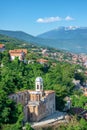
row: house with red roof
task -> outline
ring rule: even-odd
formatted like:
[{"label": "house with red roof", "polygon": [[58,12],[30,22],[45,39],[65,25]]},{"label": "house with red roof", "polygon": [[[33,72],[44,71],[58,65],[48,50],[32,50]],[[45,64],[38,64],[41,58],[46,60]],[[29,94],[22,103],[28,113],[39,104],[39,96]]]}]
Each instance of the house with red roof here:
[{"label": "house with red roof", "polygon": [[0,44],[0,52],[3,52],[5,49],[5,45],[4,44]]},{"label": "house with red roof", "polygon": [[48,62],[48,60],[44,59],[37,59],[37,62],[41,64],[47,64]]},{"label": "house with red roof", "polygon": [[9,52],[11,60],[14,60],[17,56],[19,60],[22,61],[24,60],[25,56],[27,53],[27,49],[16,49],[14,50],[9,50]]}]

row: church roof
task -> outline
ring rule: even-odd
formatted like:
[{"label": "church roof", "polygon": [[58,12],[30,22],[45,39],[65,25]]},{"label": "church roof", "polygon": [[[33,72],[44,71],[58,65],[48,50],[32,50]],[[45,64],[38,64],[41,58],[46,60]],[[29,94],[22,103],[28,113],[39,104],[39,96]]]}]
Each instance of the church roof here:
[{"label": "church roof", "polygon": [[42,77],[37,77],[35,81],[38,82],[43,82],[43,81]]}]

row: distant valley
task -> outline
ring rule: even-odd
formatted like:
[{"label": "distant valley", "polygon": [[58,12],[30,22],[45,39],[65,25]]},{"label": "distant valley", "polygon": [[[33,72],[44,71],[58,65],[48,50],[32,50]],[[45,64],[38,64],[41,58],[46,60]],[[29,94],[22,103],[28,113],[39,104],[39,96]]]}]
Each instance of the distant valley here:
[{"label": "distant valley", "polygon": [[47,46],[60,49],[66,50],[71,52],[80,53],[87,53],[87,27],[75,27],[69,26],[71,27],[58,27],[58,28],[47,32],[39,35],[37,36],[36,37],[21,31],[14,31],[0,30],[0,34],[1,34],[22,40],[27,42],[36,44],[40,45]]}]

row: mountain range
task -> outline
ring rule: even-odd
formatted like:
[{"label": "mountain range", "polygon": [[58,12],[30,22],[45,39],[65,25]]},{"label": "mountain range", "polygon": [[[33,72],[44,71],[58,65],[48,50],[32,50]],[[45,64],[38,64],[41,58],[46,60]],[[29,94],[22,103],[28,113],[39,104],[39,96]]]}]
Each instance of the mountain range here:
[{"label": "mountain range", "polygon": [[27,42],[37,44],[51,47],[65,50],[72,52],[79,53],[87,53],[87,27],[77,27],[71,26],[69,27],[59,27],[55,29],[44,33],[37,36],[33,36],[24,32],[20,31],[14,31],[0,30],[0,34],[1,34],[15,38],[18,38],[16,39],[27,41]]}]

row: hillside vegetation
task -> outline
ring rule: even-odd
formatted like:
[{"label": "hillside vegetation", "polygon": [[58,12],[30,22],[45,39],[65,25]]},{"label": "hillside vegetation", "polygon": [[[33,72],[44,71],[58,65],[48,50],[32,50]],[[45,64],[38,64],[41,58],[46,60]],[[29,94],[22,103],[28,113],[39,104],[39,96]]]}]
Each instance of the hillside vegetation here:
[{"label": "hillside vegetation", "polygon": [[[25,42],[24,41],[20,41],[16,39],[5,36],[0,35],[1,39],[0,37],[1,42],[5,44],[7,49],[7,50],[2,53],[0,53],[0,129],[3,130],[22,130],[23,122],[22,124],[23,118],[23,109],[21,105],[22,104],[16,104],[15,102],[8,98],[9,94],[15,93],[19,91],[22,91],[26,89],[35,89],[35,79],[37,76],[41,76],[43,78],[44,82],[44,89],[47,90],[52,89],[50,90],[55,90],[56,94],[56,109],[62,111],[65,105],[65,100],[63,99],[67,96],[72,97],[73,101],[73,106],[76,106],[78,101],[78,98],[74,98],[77,96],[81,102],[81,105],[79,101],[79,107],[83,107],[86,102],[86,100],[84,97],[84,101],[83,103],[82,93],[74,90],[73,78],[76,78],[76,74],[77,76],[78,74],[77,69],[81,66],[71,64],[69,63],[62,62],[58,62],[53,59],[50,59],[49,63],[48,61],[48,65],[40,64],[36,62],[28,64],[20,61],[19,61],[17,57],[14,61],[11,61],[8,52],[9,49],[20,48],[20,47],[23,48],[27,47],[28,51],[28,54],[26,55],[26,59],[31,59],[36,61],[37,58],[42,58],[41,54],[36,51],[37,52],[33,52],[33,44],[29,44],[29,45]],[[85,77],[83,72],[81,72],[80,76],[78,76],[78,80],[82,78],[81,83],[82,84],[86,81],[86,77]],[[62,128],[66,130],[69,130],[68,127],[70,128],[73,126],[73,130],[75,130],[75,128],[70,122],[71,125],[63,126],[62,125],[60,129],[62,130]],[[81,129],[85,130],[85,128],[87,125],[85,120],[81,120],[83,121],[81,122],[83,125],[81,128]],[[77,124],[78,128],[80,128],[80,127],[80,121],[76,119]],[[32,130],[32,129],[28,123],[26,130]],[[56,63],[57,64],[53,66],[52,63]],[[52,49],[52,51],[56,51],[54,50]],[[39,47],[36,46],[38,49]],[[77,130],[81,130],[79,129],[77,129]],[[35,49],[35,45],[34,48]],[[30,48],[31,46],[31,50]]]}]

